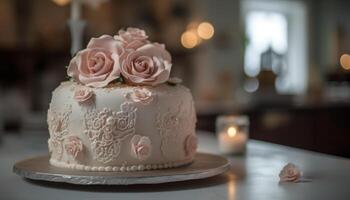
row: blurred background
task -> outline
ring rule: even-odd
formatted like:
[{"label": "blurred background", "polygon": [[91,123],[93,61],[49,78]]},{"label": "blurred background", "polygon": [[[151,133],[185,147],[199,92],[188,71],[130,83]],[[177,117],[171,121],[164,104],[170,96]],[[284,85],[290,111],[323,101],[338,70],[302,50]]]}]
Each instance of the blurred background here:
[{"label": "blurred background", "polygon": [[[339,63],[340,56],[345,53],[350,53],[350,1],[344,0],[155,0],[90,0],[81,9],[81,19],[85,21],[83,43],[84,47],[90,38],[105,34],[115,34],[119,29],[131,26],[145,29],[152,40],[164,43],[173,56],[172,75],[181,78],[186,86],[190,87],[195,99],[198,116],[198,129],[215,132],[215,118],[222,114],[248,115],[250,119],[250,138],[346,157],[350,157],[350,125],[348,116],[350,112],[350,69],[342,68]],[[71,10],[70,0],[0,0],[0,138],[7,134],[21,134],[48,137],[46,121],[46,113],[53,89],[66,79],[66,67],[70,59],[71,37],[68,22]]]}]

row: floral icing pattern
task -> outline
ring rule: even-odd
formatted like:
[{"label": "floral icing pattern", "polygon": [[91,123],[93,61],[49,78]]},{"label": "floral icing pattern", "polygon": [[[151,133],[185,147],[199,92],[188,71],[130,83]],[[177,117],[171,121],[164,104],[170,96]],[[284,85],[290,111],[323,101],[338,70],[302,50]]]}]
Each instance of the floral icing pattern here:
[{"label": "floral icing pattern", "polygon": [[146,88],[135,87],[132,92],[128,92],[125,96],[128,101],[131,101],[136,103],[140,103],[144,105],[146,105],[150,104],[153,100],[154,97],[153,96],[152,92]]},{"label": "floral icing pattern", "polygon": [[83,151],[83,144],[79,137],[75,136],[70,136],[66,138],[64,142],[64,147],[66,151],[67,154],[73,157],[73,159],[76,159],[77,155]]},{"label": "floral icing pattern", "polygon": [[185,148],[184,146],[186,156],[192,155],[196,152],[197,146],[197,142],[198,144],[197,138],[196,136],[191,134],[192,135],[188,135],[185,140]]},{"label": "floral icing pattern", "polygon": [[[156,117],[156,126],[159,132],[161,139],[161,149],[163,157],[167,158],[172,156],[176,148],[169,148],[167,147],[176,145],[173,143],[180,141],[177,140],[178,134],[182,134],[186,135],[193,134],[195,130],[195,126],[196,118],[193,104],[190,105],[190,108],[185,107],[181,101],[178,106],[169,108],[167,112],[161,112],[159,111]],[[188,120],[188,116],[190,116],[191,120]],[[184,144],[175,144],[182,146]]]},{"label": "floral icing pattern", "polygon": [[146,159],[151,155],[152,149],[151,140],[147,137],[146,136],[134,135],[131,140],[131,155],[136,158],[142,161]]},{"label": "floral icing pattern", "polygon": [[51,157],[55,159],[59,160],[62,158],[63,148],[63,143],[65,136],[67,136],[69,132],[68,128],[69,120],[70,115],[72,111],[72,109],[71,105],[69,105],[64,108],[62,112],[58,112],[54,111],[51,107],[51,105],[48,111],[47,122],[50,135],[50,137],[48,141],[49,150],[52,154]]},{"label": "floral icing pattern", "polygon": [[84,132],[87,136],[91,143],[92,150],[94,155],[94,159],[100,162],[104,163],[108,163],[115,160],[119,156],[121,143],[126,137],[135,133],[136,113],[137,108],[128,102],[124,102],[120,107],[121,111],[115,112],[108,108],[105,108],[99,112],[93,111],[88,111],[85,115],[85,121],[84,119],[85,128]]},{"label": "floral icing pattern", "polygon": [[79,87],[77,87],[74,92],[74,99],[79,103],[86,103],[90,101],[94,96],[94,92],[89,88]]}]

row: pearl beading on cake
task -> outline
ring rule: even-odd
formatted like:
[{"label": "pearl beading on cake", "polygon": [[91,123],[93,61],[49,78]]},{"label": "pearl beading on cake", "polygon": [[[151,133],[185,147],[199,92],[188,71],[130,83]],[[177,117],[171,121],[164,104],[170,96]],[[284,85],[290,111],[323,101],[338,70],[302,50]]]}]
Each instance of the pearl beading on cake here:
[{"label": "pearl beading on cake", "polygon": [[70,164],[62,162],[52,159],[49,160],[50,164],[57,167],[69,168],[70,169],[85,171],[106,172],[129,172],[140,171],[149,170],[164,169],[182,166],[190,163],[194,160],[190,159],[181,161],[164,163],[158,164],[151,164],[141,165],[143,164],[138,165],[122,166],[90,166],[79,164]]}]

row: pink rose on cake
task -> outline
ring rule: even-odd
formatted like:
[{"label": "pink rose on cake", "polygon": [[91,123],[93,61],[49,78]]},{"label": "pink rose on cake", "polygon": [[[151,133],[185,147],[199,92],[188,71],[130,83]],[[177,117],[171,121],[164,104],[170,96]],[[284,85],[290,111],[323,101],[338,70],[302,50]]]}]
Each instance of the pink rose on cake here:
[{"label": "pink rose on cake", "polygon": [[152,44],[147,44],[135,50],[133,49],[126,49],[121,58],[121,73],[126,83],[133,85],[155,85],[166,82],[169,78],[171,67],[171,57],[170,55],[163,45],[156,43],[150,43]]},{"label": "pink rose on cake", "polygon": [[125,30],[122,29],[118,31],[118,34],[120,35],[115,35],[114,38],[122,43],[124,48],[129,49],[136,49],[146,44],[150,43],[147,39],[148,37],[145,32],[146,31],[136,28],[134,28],[130,27]]},{"label": "pink rose on cake", "polygon": [[78,137],[74,136],[70,136],[65,140],[65,144],[64,146],[67,153],[67,154],[71,156],[75,159],[80,152],[82,152],[83,148],[83,145],[81,141]]},{"label": "pink rose on cake", "polygon": [[139,135],[134,135],[131,140],[131,154],[136,158],[137,158],[142,161],[143,160],[147,159],[151,154],[152,148],[151,144],[151,140],[148,137]]},{"label": "pink rose on cake", "polygon": [[71,77],[76,81],[83,84],[87,86],[96,87],[103,87],[120,77],[120,65],[119,63],[120,55],[123,51],[123,48],[120,42],[119,42],[112,37],[107,35],[104,35],[98,38],[92,38],[88,44],[87,48],[77,53],[77,54],[71,61],[68,67],[67,73]]},{"label": "pink rose on cake", "polygon": [[185,151],[186,155],[191,155],[196,151],[197,147],[197,139],[195,135],[188,135],[185,140]]},{"label": "pink rose on cake", "polygon": [[137,87],[135,88],[134,88],[132,92],[127,93],[125,96],[127,100],[137,103],[141,103],[145,105],[146,105],[152,102],[153,98],[152,92],[146,88],[141,88]]},{"label": "pink rose on cake", "polygon": [[91,89],[82,87],[77,87],[75,90],[74,95],[74,99],[79,103],[84,103],[89,101],[89,100],[93,98],[94,94],[94,93]]},{"label": "pink rose on cake", "polygon": [[153,43],[147,40],[148,37],[143,29],[129,28],[128,29],[119,31],[119,34],[113,37],[108,35],[104,35],[98,38],[92,38],[88,44],[86,49],[80,51],[71,61],[67,70],[67,74],[77,82],[90,87],[100,88],[106,86],[113,81],[124,82],[131,85],[152,85],[152,86],[166,82],[169,78],[171,67],[171,57],[163,44]]}]

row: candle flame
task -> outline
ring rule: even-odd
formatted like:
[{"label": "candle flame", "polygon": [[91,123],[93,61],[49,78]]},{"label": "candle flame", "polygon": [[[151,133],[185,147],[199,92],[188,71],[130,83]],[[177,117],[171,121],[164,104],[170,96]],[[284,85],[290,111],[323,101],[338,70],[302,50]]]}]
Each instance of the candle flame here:
[{"label": "candle flame", "polygon": [[234,137],[237,133],[237,131],[235,127],[229,127],[228,130],[228,134],[230,137]]}]

